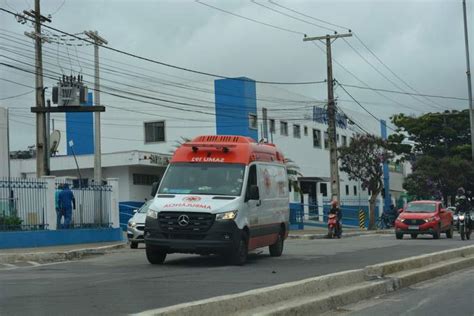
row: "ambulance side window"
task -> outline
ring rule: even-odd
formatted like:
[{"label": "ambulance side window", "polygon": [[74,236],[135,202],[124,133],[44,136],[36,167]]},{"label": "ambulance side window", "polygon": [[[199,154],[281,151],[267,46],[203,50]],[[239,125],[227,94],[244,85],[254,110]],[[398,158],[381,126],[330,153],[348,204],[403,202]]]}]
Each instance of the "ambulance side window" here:
[{"label": "ambulance side window", "polygon": [[250,195],[250,187],[253,185],[257,185],[257,174],[256,165],[252,165],[249,169],[249,173],[246,191],[246,197],[247,201]]}]

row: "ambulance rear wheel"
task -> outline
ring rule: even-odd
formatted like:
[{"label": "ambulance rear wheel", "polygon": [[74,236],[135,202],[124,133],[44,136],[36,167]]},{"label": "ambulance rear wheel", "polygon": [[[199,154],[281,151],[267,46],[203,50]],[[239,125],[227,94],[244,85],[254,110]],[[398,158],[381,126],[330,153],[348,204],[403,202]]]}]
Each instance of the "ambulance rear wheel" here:
[{"label": "ambulance rear wheel", "polygon": [[277,257],[281,256],[283,251],[284,245],[284,232],[282,231],[278,234],[278,238],[277,241],[273,244],[269,246],[269,251],[271,256],[273,257]]}]

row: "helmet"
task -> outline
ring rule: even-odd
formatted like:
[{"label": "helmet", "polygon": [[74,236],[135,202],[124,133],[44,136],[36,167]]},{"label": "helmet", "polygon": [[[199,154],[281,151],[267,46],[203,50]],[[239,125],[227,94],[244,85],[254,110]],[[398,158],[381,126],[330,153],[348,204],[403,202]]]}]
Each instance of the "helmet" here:
[{"label": "helmet", "polygon": [[457,193],[457,195],[465,195],[465,191],[463,187],[459,187],[461,188],[458,188]]}]

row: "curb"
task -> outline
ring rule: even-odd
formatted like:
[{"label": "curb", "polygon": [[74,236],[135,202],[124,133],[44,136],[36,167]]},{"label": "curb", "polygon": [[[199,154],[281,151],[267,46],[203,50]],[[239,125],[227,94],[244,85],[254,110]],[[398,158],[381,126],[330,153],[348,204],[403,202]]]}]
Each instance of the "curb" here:
[{"label": "curb", "polygon": [[431,279],[474,265],[474,246],[465,246],[465,247],[373,265],[360,269],[340,272],[264,288],[247,291],[242,293],[227,295],[186,303],[145,311],[135,314],[140,316],[159,315],[175,316],[182,315],[199,315],[214,316],[227,315],[312,315],[323,313],[342,306],[395,291],[413,284]]},{"label": "curb", "polygon": [[67,251],[55,252],[41,252],[33,253],[11,254],[0,254],[0,264],[12,264],[18,262],[26,262],[30,261],[40,263],[48,263],[66,261],[74,260],[78,260],[90,256],[107,254],[106,253],[113,250],[125,248],[127,246],[126,242],[121,244],[102,246],[91,248],[87,248],[71,250]]}]

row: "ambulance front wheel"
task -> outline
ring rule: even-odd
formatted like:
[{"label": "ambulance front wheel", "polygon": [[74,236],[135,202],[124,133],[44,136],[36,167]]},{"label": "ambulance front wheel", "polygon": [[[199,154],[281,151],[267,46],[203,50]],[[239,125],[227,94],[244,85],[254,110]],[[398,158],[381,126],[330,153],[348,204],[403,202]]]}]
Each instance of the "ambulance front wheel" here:
[{"label": "ambulance front wheel", "polygon": [[159,247],[154,246],[150,245],[146,245],[146,256],[149,263],[154,264],[163,264],[166,258],[167,254],[168,253]]},{"label": "ambulance front wheel", "polygon": [[240,265],[238,266],[244,265],[247,260],[248,252],[248,233],[244,230],[241,234],[240,239],[236,247],[231,251],[229,259],[231,264],[236,265]]}]

